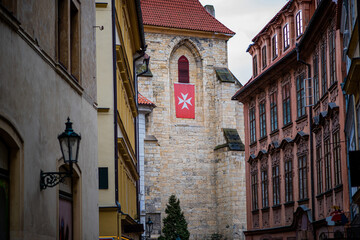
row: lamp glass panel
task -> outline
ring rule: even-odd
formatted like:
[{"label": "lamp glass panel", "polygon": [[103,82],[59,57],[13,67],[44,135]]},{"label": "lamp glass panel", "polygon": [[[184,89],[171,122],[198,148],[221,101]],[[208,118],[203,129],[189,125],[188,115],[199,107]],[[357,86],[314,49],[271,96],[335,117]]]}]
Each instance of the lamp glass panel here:
[{"label": "lamp glass panel", "polygon": [[76,161],[77,147],[77,138],[73,137],[70,137],[69,139],[70,155],[71,159],[69,160],[74,162]]},{"label": "lamp glass panel", "polygon": [[62,138],[61,140],[60,138],[60,143],[64,159],[65,162],[69,162],[69,151],[68,138]]}]

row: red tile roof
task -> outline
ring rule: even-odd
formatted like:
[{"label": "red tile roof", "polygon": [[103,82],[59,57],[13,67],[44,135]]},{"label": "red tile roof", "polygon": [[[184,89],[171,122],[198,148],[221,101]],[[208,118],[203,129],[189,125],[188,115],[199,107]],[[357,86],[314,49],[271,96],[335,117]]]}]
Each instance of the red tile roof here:
[{"label": "red tile roof", "polygon": [[156,106],[155,104],[148,99],[144,97],[144,96],[139,93],[138,94],[138,103],[139,105],[143,105]]},{"label": "red tile roof", "polygon": [[212,32],[225,33],[223,34],[235,35],[235,33],[226,27],[210,14],[206,10],[201,4],[198,0],[141,0],[141,6],[143,18],[143,24],[148,25],[166,27]]}]

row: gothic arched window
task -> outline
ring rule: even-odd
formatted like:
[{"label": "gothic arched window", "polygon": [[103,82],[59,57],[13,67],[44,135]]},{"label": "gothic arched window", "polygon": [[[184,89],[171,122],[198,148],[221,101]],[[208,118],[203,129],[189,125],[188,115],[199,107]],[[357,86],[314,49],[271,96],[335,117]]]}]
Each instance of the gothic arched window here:
[{"label": "gothic arched window", "polygon": [[189,62],[187,58],[184,55],[180,57],[178,61],[178,82],[181,83],[189,83]]}]

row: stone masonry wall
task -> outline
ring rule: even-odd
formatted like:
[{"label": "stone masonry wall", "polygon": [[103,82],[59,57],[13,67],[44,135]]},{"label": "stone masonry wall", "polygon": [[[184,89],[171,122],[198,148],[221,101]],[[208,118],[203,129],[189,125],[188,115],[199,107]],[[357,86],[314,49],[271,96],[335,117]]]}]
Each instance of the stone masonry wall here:
[{"label": "stone masonry wall", "polygon": [[[231,95],[239,89],[238,85],[231,83],[222,83],[217,79],[214,67],[227,67],[227,45],[226,40],[176,36],[164,34],[146,33],[145,37],[148,45],[147,52],[151,57],[150,66],[153,76],[149,78],[139,77],[139,92],[157,105],[147,117],[146,122],[146,135],[151,137],[145,143],[145,203],[147,213],[161,213],[161,219],[165,216],[164,211],[170,195],[175,194],[179,199],[186,218],[191,235],[190,239],[208,239],[213,233],[220,233],[220,226],[227,225],[239,229],[244,225],[245,217],[240,214],[245,210],[236,209],[237,206],[245,206],[241,193],[241,177],[246,173],[239,163],[244,161],[242,152],[226,152],[219,154],[214,152],[215,146],[225,143],[222,128],[237,128],[239,133],[243,138],[243,127],[243,122],[239,124],[238,111],[242,106],[237,102],[231,102]],[[176,118],[175,112],[174,83],[178,82],[178,73],[177,61],[183,54],[189,61],[190,83],[195,85],[195,119],[184,119]],[[236,168],[225,173],[226,177],[219,181],[219,172],[224,168]],[[218,209],[224,209],[224,216],[231,213],[231,218],[224,222],[224,217],[218,216]],[[221,206],[228,203],[233,200],[230,207]],[[234,192],[239,192],[237,196]]]}]

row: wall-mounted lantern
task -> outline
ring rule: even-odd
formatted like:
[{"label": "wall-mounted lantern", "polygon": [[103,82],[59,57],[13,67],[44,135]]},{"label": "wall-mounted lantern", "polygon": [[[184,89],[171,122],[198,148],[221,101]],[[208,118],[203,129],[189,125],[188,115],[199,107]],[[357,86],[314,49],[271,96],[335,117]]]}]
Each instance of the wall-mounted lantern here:
[{"label": "wall-mounted lantern", "polygon": [[65,172],[43,172],[41,169],[40,178],[40,189],[43,190],[49,187],[53,187],[60,183],[64,181],[66,177],[72,177],[73,171],[73,163],[77,163],[81,136],[72,130],[72,122],[70,122],[70,117],[65,124],[66,126],[65,131],[58,136],[60,147],[65,164],[69,165],[69,169]]}]

